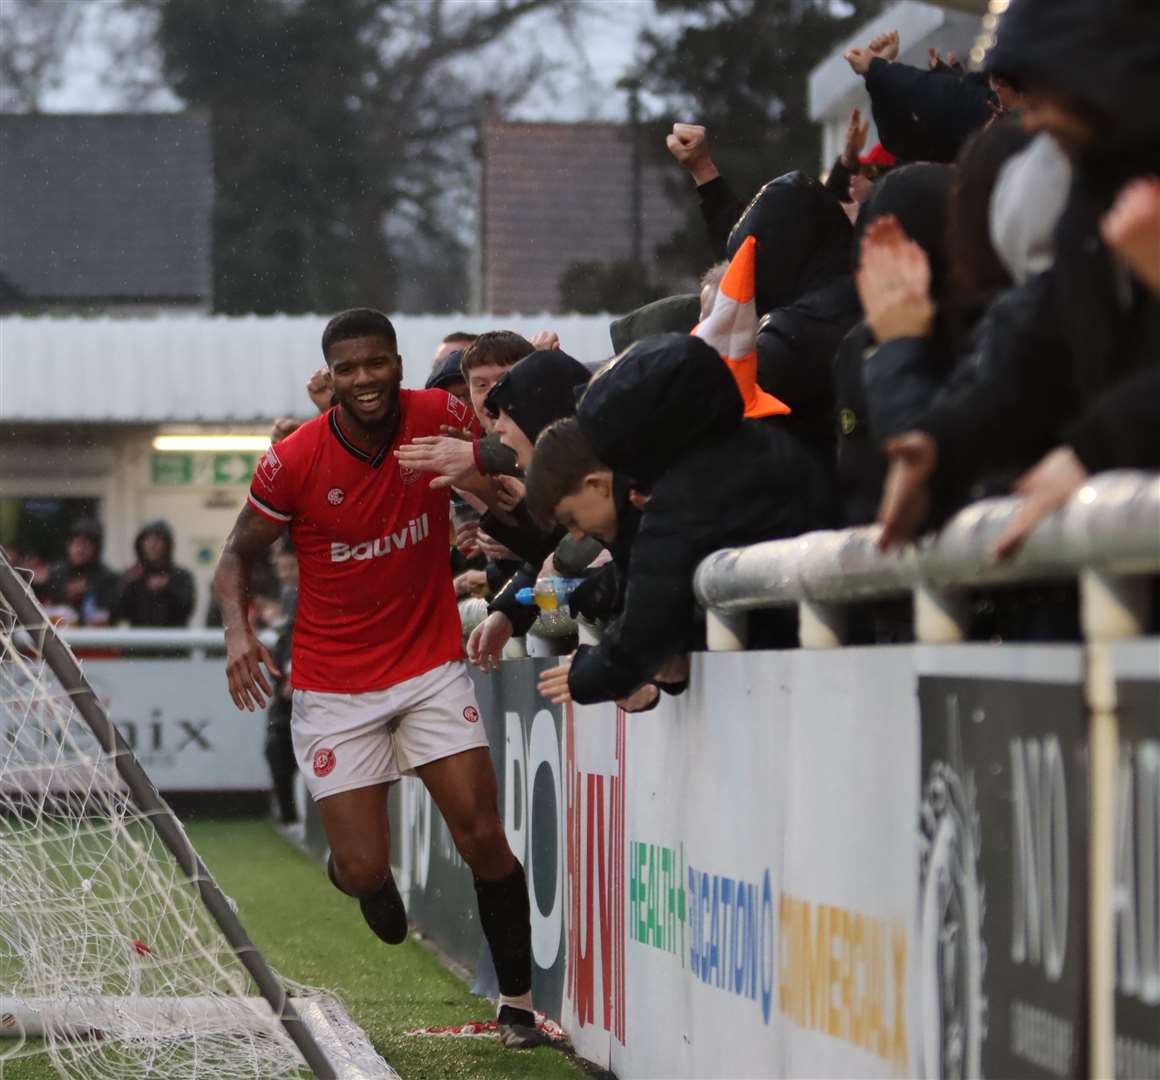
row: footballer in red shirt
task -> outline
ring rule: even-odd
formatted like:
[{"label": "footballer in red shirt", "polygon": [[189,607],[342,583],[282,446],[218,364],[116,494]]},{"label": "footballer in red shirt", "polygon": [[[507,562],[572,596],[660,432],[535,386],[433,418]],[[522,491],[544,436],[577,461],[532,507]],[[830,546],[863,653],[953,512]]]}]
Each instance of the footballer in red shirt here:
[{"label": "footballer in red shirt", "polygon": [[498,812],[496,778],[473,687],[463,661],[460,622],[452,585],[448,545],[449,493],[399,462],[394,451],[401,445],[468,421],[467,407],[441,390],[401,390],[402,366],[393,325],[383,313],[364,308],[343,312],[328,323],[321,339],[336,404],[269,449],[256,468],[248,499],[226,543],[214,577],[225,626],[229,690],[238,708],[263,707],[272,690],[262,668],[277,674],[273,660],[245,619],[253,563],[288,529],[299,561],[299,598],[289,674],[293,691],[291,731],[297,761],[318,808],[331,851],[327,870],[337,889],[358,898],[366,922],[383,941],[402,942],[407,934],[406,910],[391,873],[387,792],[404,772],[419,776],[444,816],[460,854],[473,872],[482,925],[495,963],[500,991],[499,1031],[506,1046],[521,1047],[541,1042],[532,1011],[529,895],[524,870],[510,850]]}]

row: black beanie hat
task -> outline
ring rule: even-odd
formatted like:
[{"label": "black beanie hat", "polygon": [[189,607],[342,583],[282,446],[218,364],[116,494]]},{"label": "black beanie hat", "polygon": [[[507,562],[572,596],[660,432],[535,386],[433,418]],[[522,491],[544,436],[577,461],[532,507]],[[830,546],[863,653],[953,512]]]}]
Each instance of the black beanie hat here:
[{"label": "black beanie hat", "polygon": [[425,389],[445,389],[452,384],[465,381],[461,368],[463,350],[457,349],[447,354],[426,380]]},{"label": "black beanie hat", "polygon": [[559,350],[541,350],[532,353],[519,361],[498,380],[485,398],[485,409],[493,416],[504,410],[533,444],[543,429],[553,422],[575,414],[578,390],[587,384],[591,374],[583,364]]}]

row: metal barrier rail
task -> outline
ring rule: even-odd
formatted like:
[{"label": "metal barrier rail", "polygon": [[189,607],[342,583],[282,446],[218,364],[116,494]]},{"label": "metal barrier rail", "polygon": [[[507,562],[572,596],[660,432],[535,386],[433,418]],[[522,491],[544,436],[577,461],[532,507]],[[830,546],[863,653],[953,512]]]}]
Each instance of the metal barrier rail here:
[{"label": "metal barrier rail", "polygon": [[1012,497],[981,500],[958,513],[941,531],[900,552],[884,553],[877,548],[880,526],[807,534],[797,538],[719,551],[702,560],[693,580],[697,597],[710,614],[710,649],[743,647],[745,611],[796,604],[801,606],[801,644],[807,648],[839,645],[844,635],[843,605],[911,593],[915,596],[916,637],[923,641],[960,640],[965,615],[961,593],[968,588],[1074,578],[1082,572],[1118,577],[1160,572],[1160,474],[1118,471],[1094,477],[1065,507],[1045,520],[1028,538],[1015,558],[996,563],[988,553],[1018,511],[1020,500]]},{"label": "metal barrier rail", "polygon": [[[167,629],[104,627],[58,627],[58,630],[71,647],[117,648],[126,651],[181,648],[225,651],[224,630],[220,628],[173,628]],[[274,630],[266,629],[258,633],[259,640],[269,648],[275,643],[278,635]]]},{"label": "metal barrier rail", "polygon": [[[504,658],[515,659],[530,655],[556,655],[559,650],[558,642],[582,632],[580,624],[570,616],[566,608],[552,611],[542,611],[525,638],[512,638],[504,650]],[[458,602],[464,640],[487,616],[487,601],[477,598],[468,598]],[[542,647],[537,647],[536,642],[542,643]]]},{"label": "metal barrier rail", "polygon": [[1114,1033],[1115,940],[1114,917],[1118,736],[1117,693],[1111,651],[1114,642],[1141,635],[1148,624],[1152,581],[1146,576],[1160,572],[1160,474],[1121,472],[1100,475],[1084,486],[1070,502],[1039,525],[1012,560],[997,564],[988,554],[1019,508],[1018,498],[985,499],[962,510],[941,531],[898,553],[886,554],[877,550],[878,526],[823,533],[717,552],[702,561],[694,577],[695,594],[708,611],[708,647],[719,650],[744,648],[748,610],[797,604],[802,647],[841,646],[846,632],[845,607],[851,603],[911,593],[914,605],[915,637],[922,643],[962,641],[968,620],[967,593],[971,587],[1078,578],[1087,670],[1089,805],[1089,954],[1088,958],[1089,1074],[1093,1077],[1115,1076]]},{"label": "metal barrier rail", "polygon": [[[74,649],[105,649],[116,650],[130,656],[135,653],[162,650],[187,650],[191,652],[225,652],[224,631],[220,628],[148,628],[57,626],[55,631]],[[259,632],[258,639],[269,648],[274,645],[278,636],[276,631],[268,629]],[[16,634],[16,641],[23,648],[33,643],[33,633],[21,631]]]}]

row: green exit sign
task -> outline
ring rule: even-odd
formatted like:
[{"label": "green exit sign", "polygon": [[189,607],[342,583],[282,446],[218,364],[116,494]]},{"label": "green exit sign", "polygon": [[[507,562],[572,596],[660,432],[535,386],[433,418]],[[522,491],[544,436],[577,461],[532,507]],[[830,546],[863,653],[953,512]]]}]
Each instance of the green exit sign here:
[{"label": "green exit sign", "polygon": [[151,476],[153,484],[159,486],[235,486],[248,485],[261,454],[242,452],[153,452],[151,460]]},{"label": "green exit sign", "polygon": [[258,454],[239,452],[219,452],[212,455],[212,483],[216,485],[227,485],[248,484],[251,478],[260,456]]},{"label": "green exit sign", "polygon": [[153,484],[161,486],[185,486],[193,483],[193,453],[167,453],[153,452],[151,462],[151,475]]}]

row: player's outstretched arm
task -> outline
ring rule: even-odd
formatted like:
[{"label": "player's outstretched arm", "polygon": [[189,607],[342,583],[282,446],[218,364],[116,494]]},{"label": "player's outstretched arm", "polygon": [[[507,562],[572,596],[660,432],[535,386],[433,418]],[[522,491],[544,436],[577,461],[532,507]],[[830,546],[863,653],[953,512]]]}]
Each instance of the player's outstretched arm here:
[{"label": "player's outstretched arm", "polygon": [[222,551],[214,576],[214,588],[222,611],[227,652],[226,669],[230,693],[236,707],[250,711],[264,707],[266,699],[272,697],[272,690],[262,670],[262,663],[273,676],[281,675],[268,649],[260,643],[248,621],[249,583],[254,563],[281,535],[285,526],[264,517],[247,506],[243,507]]}]

